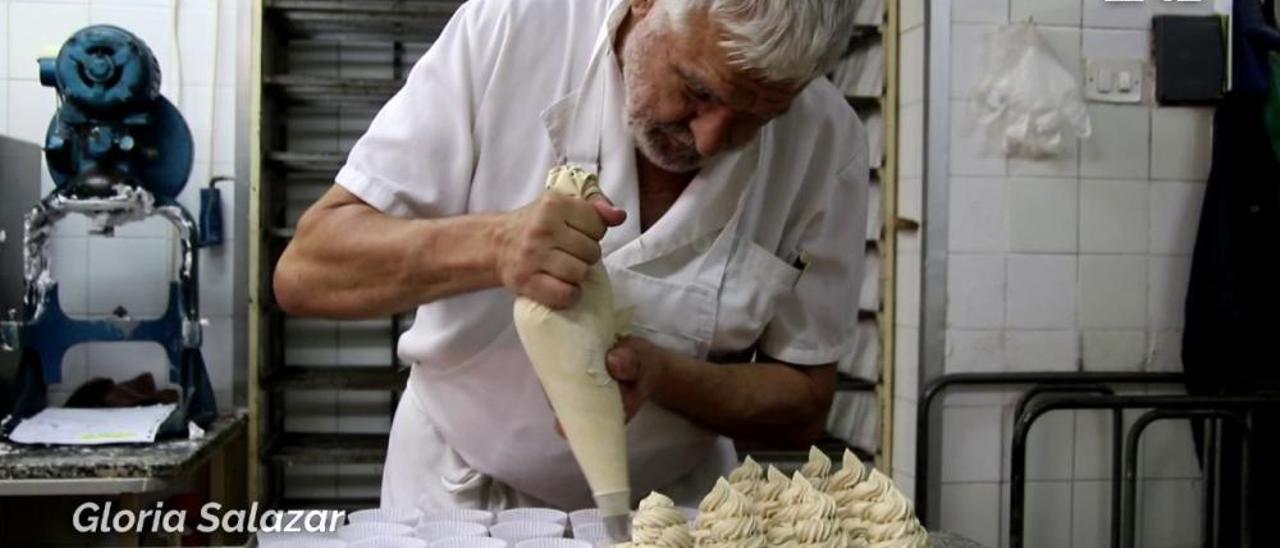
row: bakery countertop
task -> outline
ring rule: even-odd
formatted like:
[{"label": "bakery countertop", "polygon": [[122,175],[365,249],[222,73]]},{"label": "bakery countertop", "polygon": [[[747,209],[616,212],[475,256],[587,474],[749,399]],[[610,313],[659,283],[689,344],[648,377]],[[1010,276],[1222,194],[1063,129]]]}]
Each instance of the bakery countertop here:
[{"label": "bakery countertop", "polygon": [[172,439],[144,445],[66,446],[29,446],[0,441],[0,492],[4,491],[4,483],[37,480],[92,480],[170,478],[181,475],[201,465],[221,447],[244,431],[247,423],[247,415],[243,410],[222,414],[199,440]]}]

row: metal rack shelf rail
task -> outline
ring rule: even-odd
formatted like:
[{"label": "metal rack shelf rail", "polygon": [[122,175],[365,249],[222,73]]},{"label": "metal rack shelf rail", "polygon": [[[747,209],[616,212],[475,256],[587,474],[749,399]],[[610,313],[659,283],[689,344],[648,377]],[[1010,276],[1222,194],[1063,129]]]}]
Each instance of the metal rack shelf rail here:
[{"label": "metal rack shelf rail", "polygon": [[[1126,437],[1124,481],[1125,496],[1121,504],[1122,518],[1120,523],[1111,522],[1112,543],[1128,548],[1135,546],[1136,526],[1135,519],[1138,441],[1148,425],[1153,421],[1174,418],[1196,418],[1213,421],[1226,420],[1238,421],[1246,426],[1244,439],[1247,447],[1243,453],[1241,494],[1248,495],[1248,423],[1254,408],[1280,406],[1280,397],[1202,396],[1170,395],[1103,395],[1099,396],[1062,396],[1046,399],[1028,407],[1024,413],[1016,418],[1011,447],[1011,481],[1009,537],[1011,548],[1022,548],[1024,541],[1025,468],[1027,435],[1034,422],[1049,411],[1103,409],[1115,411],[1129,409],[1151,409],[1129,431]],[[1205,490],[1206,517],[1212,519],[1217,493]],[[1250,529],[1247,512],[1242,512],[1240,518],[1241,537],[1247,547]],[[1215,453],[1218,439],[1206,443],[1209,455]],[[1120,486],[1119,476],[1112,475],[1113,491]],[[1207,533],[1214,529],[1210,520]]]},{"label": "metal rack shelf rail", "polygon": [[[990,373],[945,375],[927,384],[918,406],[917,429],[917,477],[916,502],[921,522],[930,524],[928,485],[933,454],[929,451],[933,406],[938,397],[952,387],[987,388],[1034,385],[1020,397],[1015,407],[1015,428],[1009,450],[1011,455],[1010,478],[1011,483],[1009,533],[1010,547],[1019,548],[1025,543],[1026,457],[1028,435],[1036,420],[1053,410],[1108,410],[1112,412],[1111,547],[1135,547],[1137,523],[1136,517],[1139,441],[1149,425],[1160,420],[1181,419],[1200,420],[1206,423],[1202,492],[1204,506],[1202,535],[1204,546],[1214,545],[1215,533],[1220,525],[1217,510],[1219,465],[1215,458],[1222,440],[1216,436],[1219,422],[1228,421],[1239,425],[1243,434],[1242,497],[1248,497],[1248,462],[1251,416],[1254,408],[1280,406],[1280,397],[1264,396],[1116,395],[1114,385],[1183,384],[1187,377],[1176,373],[1079,373]],[[1123,411],[1149,409],[1124,433]],[[1243,514],[1239,524],[1243,540],[1249,538],[1250,524]]]}]

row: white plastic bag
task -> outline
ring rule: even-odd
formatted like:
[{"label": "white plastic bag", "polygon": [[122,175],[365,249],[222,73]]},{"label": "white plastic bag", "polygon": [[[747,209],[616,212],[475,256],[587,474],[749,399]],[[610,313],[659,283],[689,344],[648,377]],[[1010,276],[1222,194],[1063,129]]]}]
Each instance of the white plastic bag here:
[{"label": "white plastic bag", "polygon": [[1054,157],[1062,152],[1064,139],[1088,137],[1091,133],[1091,125],[1080,88],[1075,78],[1047,48],[1033,24],[1016,23],[999,28],[990,38],[983,76],[971,93],[971,105],[976,112],[978,123],[994,141],[999,142],[1005,156],[1035,159]]}]

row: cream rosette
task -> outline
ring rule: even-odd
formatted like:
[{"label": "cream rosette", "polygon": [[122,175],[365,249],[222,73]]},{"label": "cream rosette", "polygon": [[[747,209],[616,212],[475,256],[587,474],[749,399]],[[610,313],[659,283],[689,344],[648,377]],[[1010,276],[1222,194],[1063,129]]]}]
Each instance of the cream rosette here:
[{"label": "cream rosette", "polygon": [[693,534],[695,546],[718,548],[763,548],[766,544],[766,539],[762,531],[758,510],[754,502],[746,495],[737,490],[726,479],[721,478],[710,493],[699,504],[699,514]]}]

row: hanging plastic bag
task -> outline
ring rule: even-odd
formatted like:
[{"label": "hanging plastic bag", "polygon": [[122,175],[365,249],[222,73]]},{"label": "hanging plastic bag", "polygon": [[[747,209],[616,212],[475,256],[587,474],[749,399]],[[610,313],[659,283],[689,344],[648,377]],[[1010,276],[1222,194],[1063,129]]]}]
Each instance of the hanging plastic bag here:
[{"label": "hanging plastic bag", "polygon": [[1017,23],[999,28],[990,38],[983,76],[971,93],[970,102],[977,115],[978,124],[992,140],[999,143],[1006,156],[1033,159],[1050,158],[1061,154],[1064,140],[1088,137],[1091,133],[1091,124],[1077,80],[1048,49],[1032,23]]}]

